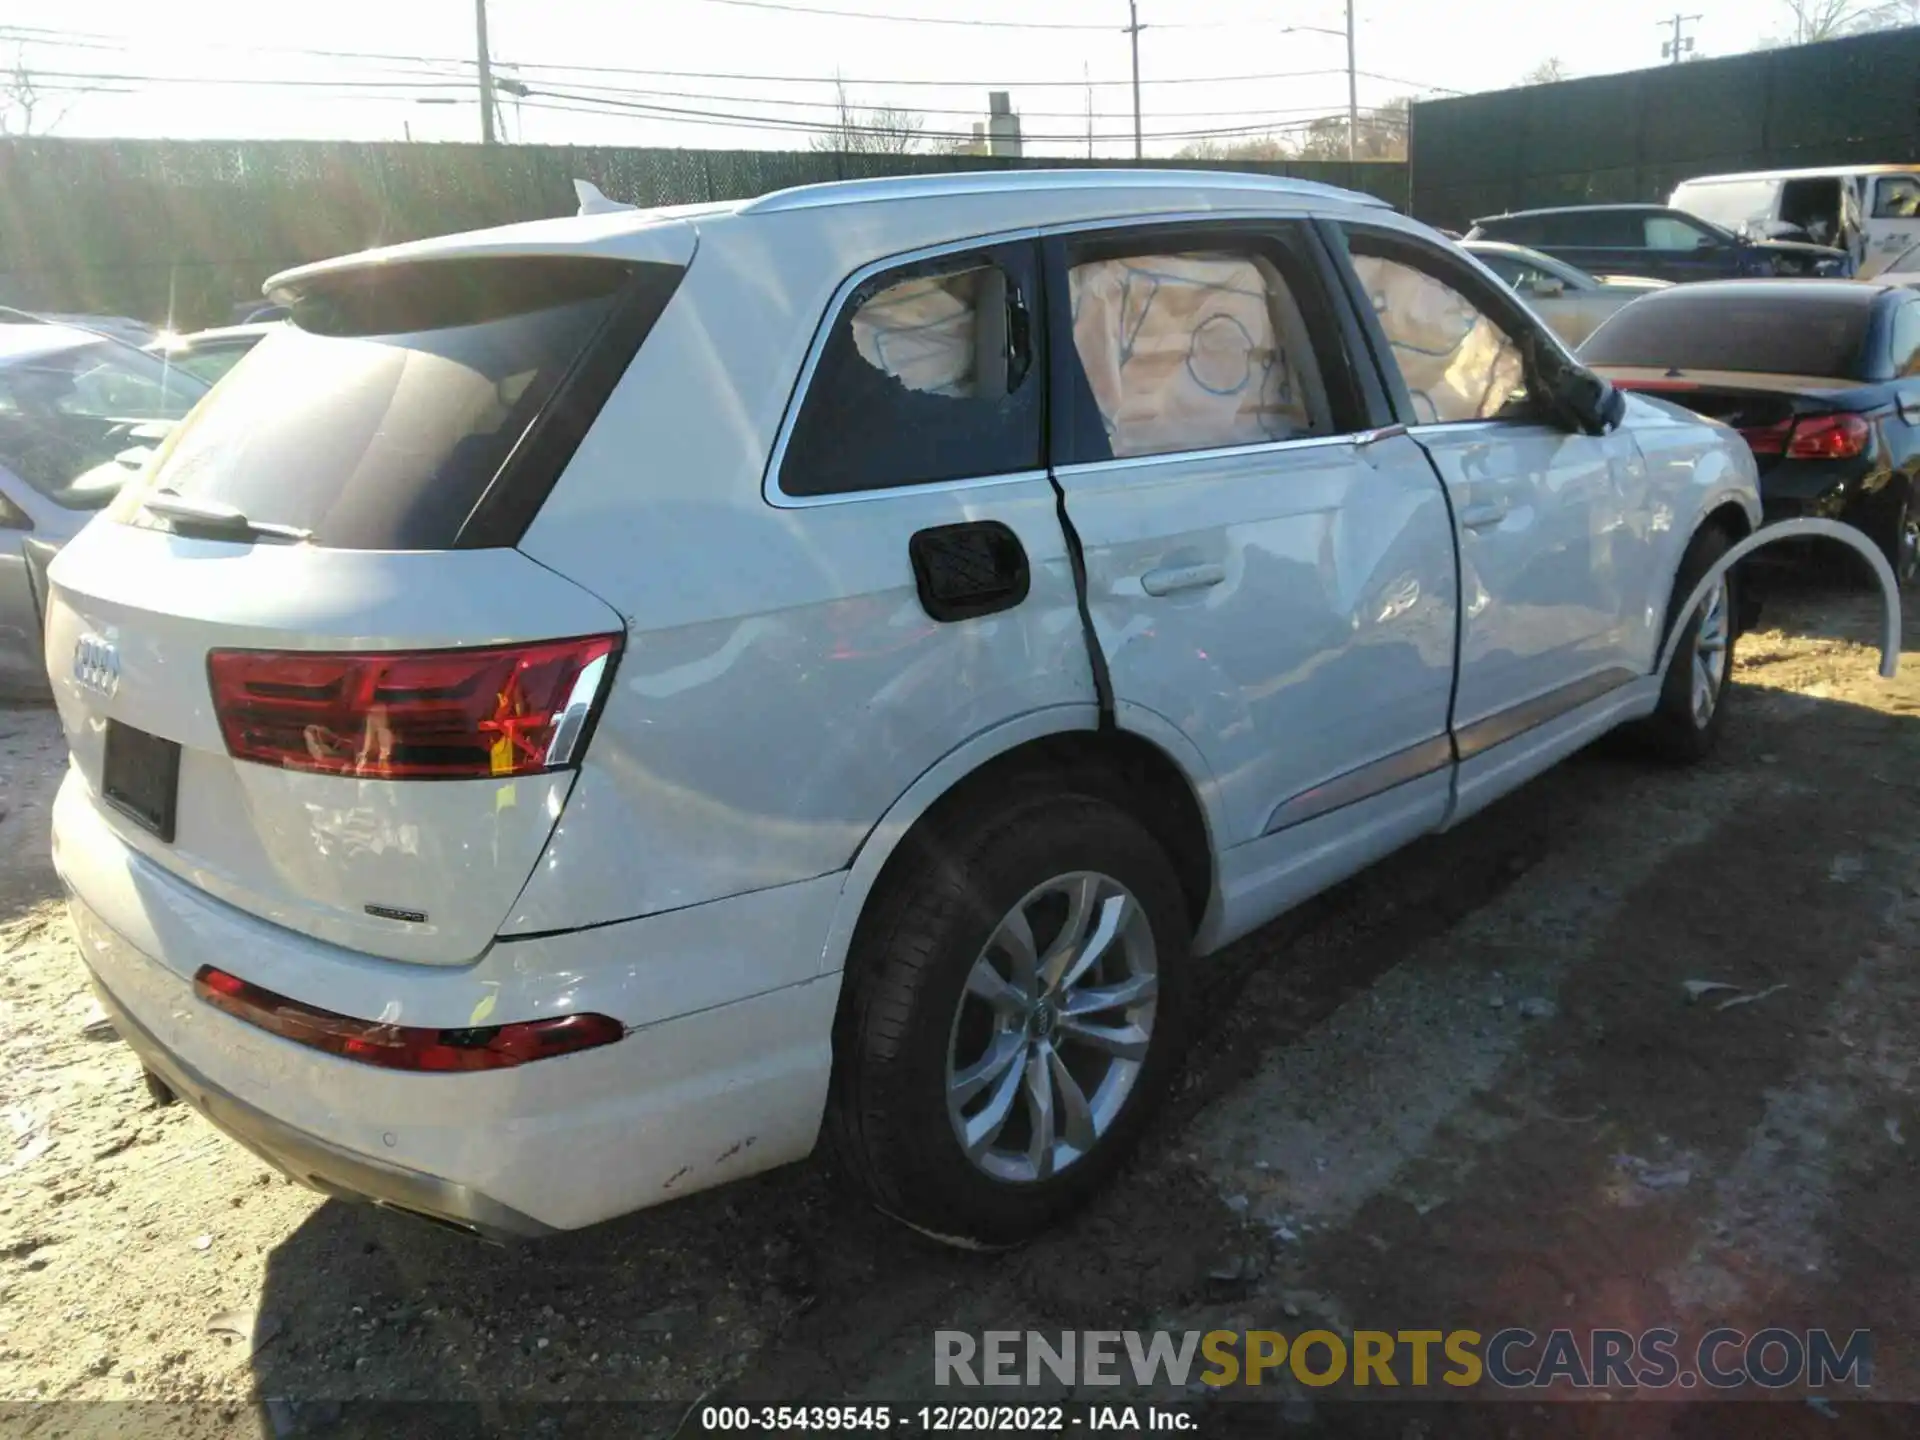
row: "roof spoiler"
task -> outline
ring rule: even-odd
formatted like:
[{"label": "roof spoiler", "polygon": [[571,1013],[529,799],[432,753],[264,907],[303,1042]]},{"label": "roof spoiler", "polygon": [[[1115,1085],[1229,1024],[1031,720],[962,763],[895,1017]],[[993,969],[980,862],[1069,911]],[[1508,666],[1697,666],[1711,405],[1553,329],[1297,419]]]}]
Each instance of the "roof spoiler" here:
[{"label": "roof spoiler", "polygon": [[579,203],[578,216],[587,216],[637,210],[637,206],[609,199],[591,181],[575,178],[573,184]]}]

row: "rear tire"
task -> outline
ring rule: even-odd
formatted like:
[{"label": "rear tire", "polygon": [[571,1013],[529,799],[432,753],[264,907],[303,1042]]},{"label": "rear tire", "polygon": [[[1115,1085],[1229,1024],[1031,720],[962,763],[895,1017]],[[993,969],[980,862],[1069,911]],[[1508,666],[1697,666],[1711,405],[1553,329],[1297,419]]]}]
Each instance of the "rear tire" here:
[{"label": "rear tire", "polygon": [[[1727,573],[1689,619],[1665,677],[1657,709],[1630,732],[1656,758],[1678,764],[1696,763],[1711,753],[1725,724],[1738,629],[1740,575],[1737,569]],[[1725,532],[1715,527],[1700,531],[1683,557],[1662,635],[1663,650],[1678,613],[1704,575],[1732,546]]]},{"label": "rear tire", "polygon": [[1903,591],[1909,589],[1920,570],[1920,512],[1915,511],[1910,484],[1906,485],[1883,522],[1872,530],[1871,537],[1882,551],[1893,571],[1898,588]]},{"label": "rear tire", "polygon": [[1034,1236],[1081,1205],[1123,1163],[1176,1066],[1185,1022],[1190,925],[1180,884],[1167,856],[1131,813],[1106,799],[1056,791],[968,806],[906,842],[868,904],[850,954],[835,1037],[835,1075],[828,1130],[849,1174],[881,1210],[940,1240],[975,1247],[1004,1247]]}]

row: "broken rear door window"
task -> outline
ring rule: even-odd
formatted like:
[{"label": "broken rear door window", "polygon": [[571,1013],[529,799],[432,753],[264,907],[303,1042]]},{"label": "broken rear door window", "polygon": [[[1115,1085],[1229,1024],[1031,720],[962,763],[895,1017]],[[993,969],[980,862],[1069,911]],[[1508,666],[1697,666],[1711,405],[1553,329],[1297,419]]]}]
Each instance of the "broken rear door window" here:
[{"label": "broken rear door window", "polygon": [[1043,367],[1035,363],[1033,246],[1020,242],[903,266],[861,282],[835,316],[803,396],[780,466],[779,488],[791,496],[820,496],[1017,473],[1040,468]]}]

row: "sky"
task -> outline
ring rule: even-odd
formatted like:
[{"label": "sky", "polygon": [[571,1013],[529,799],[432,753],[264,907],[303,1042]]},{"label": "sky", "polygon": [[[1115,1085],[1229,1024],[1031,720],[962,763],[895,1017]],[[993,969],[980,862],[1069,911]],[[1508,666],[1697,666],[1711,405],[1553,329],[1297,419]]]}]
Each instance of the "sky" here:
[{"label": "sky", "polygon": [[[964,133],[984,114],[988,89],[1008,89],[1034,154],[1087,154],[1090,107],[1094,155],[1127,156],[1134,145],[1126,0],[606,0],[486,0],[491,54],[499,74],[518,78],[533,93],[501,102],[508,141],[759,149],[805,147],[807,129],[832,115],[837,74],[856,107],[896,106],[920,114],[927,134]],[[474,0],[326,0],[326,4],[216,3],[212,0],[13,0],[0,11],[0,68],[25,67],[39,91],[33,130],[65,136],[463,141],[480,138]],[[1342,112],[1347,104],[1342,0],[1138,0],[1145,151],[1164,156],[1206,133],[1224,142]],[[1509,87],[1550,57],[1576,77],[1658,65],[1674,0],[1476,0],[1355,0],[1360,105]],[[1741,53],[1786,29],[1783,0],[1687,0],[1687,31],[1701,57]]]}]

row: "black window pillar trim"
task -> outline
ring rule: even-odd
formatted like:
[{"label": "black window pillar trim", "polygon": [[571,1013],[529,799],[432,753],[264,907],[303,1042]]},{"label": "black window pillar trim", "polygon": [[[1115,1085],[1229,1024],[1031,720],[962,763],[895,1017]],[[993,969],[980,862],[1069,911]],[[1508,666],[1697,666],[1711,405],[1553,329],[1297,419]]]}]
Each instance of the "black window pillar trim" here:
[{"label": "black window pillar trim", "polygon": [[1066,264],[1066,236],[1055,234],[1039,238],[1040,253],[1035,275],[1040,294],[1037,310],[1045,336],[1044,352],[1047,391],[1042,413],[1042,452],[1069,561],[1081,628],[1097,705],[1099,731],[1110,732],[1117,728],[1111,672],[1091,613],[1084,547],[1068,509],[1066,493],[1056,473],[1065,436],[1073,434],[1079,410],[1072,368],[1078,364]]},{"label": "black window pillar trim", "polygon": [[632,272],[595,335],[574,362],[552,398],[518,440],[461,525],[453,549],[517,547],[684,279],[686,266],[647,261],[631,261]]}]

